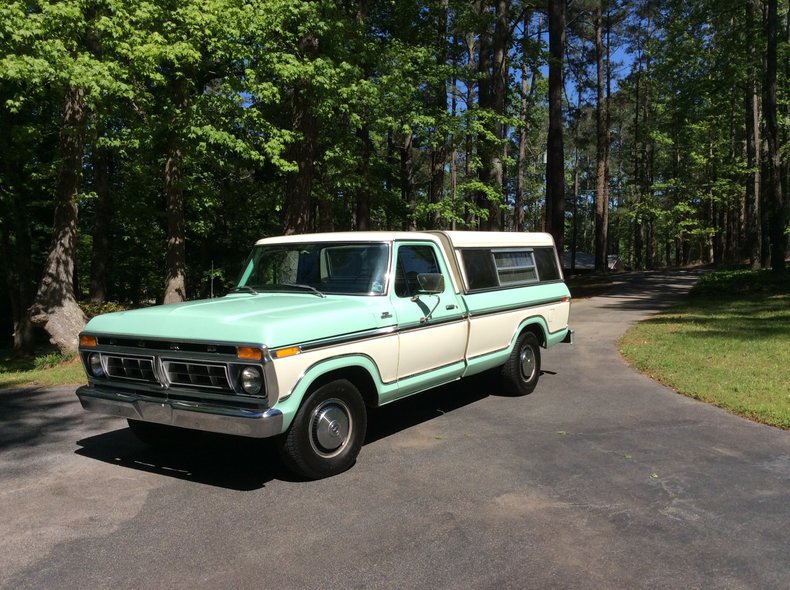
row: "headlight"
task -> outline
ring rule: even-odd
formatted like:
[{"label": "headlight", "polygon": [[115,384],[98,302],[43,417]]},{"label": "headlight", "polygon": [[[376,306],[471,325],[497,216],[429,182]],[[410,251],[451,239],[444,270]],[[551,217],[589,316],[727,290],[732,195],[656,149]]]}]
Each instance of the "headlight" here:
[{"label": "headlight", "polygon": [[91,374],[95,377],[104,377],[104,371],[102,366],[100,354],[96,353],[91,353],[88,358],[88,363],[90,370]]},{"label": "headlight", "polygon": [[263,383],[261,371],[256,367],[245,367],[241,372],[241,385],[244,392],[250,395],[257,395],[261,391]]}]

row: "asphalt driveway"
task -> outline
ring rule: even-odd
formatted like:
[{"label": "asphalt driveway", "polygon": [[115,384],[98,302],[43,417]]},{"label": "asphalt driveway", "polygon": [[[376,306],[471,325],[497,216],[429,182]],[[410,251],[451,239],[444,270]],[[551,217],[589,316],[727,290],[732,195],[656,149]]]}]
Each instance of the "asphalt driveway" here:
[{"label": "asphalt driveway", "polygon": [[648,274],[631,276],[604,296],[572,303],[576,344],[558,346],[544,354],[542,380],[533,394],[522,399],[498,396],[494,385],[480,378],[447,386],[374,412],[369,437],[356,466],[340,476],[316,482],[296,480],[281,468],[269,443],[204,436],[190,448],[159,453],[137,442],[121,420],[86,414],[79,407],[73,387],[0,391],[0,588],[265,588],[786,588],[790,587],[790,433],[756,424],[678,395],[631,371],[616,353],[614,341],[630,325],[682,295],[696,278],[693,273]]}]

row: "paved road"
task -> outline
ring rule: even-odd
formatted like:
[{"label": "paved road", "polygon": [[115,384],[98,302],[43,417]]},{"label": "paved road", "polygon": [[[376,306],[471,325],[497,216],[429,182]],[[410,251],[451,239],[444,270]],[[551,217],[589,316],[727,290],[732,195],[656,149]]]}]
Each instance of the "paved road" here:
[{"label": "paved road", "polygon": [[82,413],[71,388],[0,392],[0,587],[7,588],[520,588],[787,588],[790,583],[790,433],[746,421],[676,394],[629,370],[613,348],[616,338],[628,326],[682,295],[695,278],[693,274],[648,274],[617,286],[609,296],[574,302],[572,312],[577,344],[553,348],[544,355],[542,380],[535,393],[525,398],[499,397],[491,384],[479,379],[448,386],[376,412],[371,421],[371,434],[356,466],[338,477],[316,482],[296,481],[280,468],[269,445],[207,436],[189,451],[155,452],[136,442],[122,421]]}]

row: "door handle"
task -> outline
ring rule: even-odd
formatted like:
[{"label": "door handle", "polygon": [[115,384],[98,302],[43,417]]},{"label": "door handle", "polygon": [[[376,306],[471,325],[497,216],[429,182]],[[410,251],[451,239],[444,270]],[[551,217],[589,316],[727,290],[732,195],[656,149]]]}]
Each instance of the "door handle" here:
[{"label": "door handle", "polygon": [[447,305],[446,306],[446,310],[452,310],[457,308],[457,305],[453,304],[449,304]]}]

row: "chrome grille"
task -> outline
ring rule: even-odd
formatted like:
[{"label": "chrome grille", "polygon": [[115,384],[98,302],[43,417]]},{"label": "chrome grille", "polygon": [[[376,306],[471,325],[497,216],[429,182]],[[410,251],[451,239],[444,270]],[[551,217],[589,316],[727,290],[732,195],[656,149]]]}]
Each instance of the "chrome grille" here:
[{"label": "chrome grille", "polygon": [[107,375],[114,378],[126,379],[154,383],[158,383],[154,370],[153,363],[153,358],[147,357],[135,357],[110,355],[104,354]]},{"label": "chrome grille", "polygon": [[226,366],[221,364],[200,363],[177,360],[163,360],[163,364],[169,383],[175,385],[181,385],[214,388],[228,391],[232,391],[229,381]]}]

